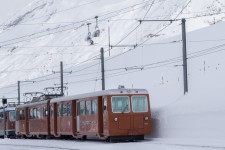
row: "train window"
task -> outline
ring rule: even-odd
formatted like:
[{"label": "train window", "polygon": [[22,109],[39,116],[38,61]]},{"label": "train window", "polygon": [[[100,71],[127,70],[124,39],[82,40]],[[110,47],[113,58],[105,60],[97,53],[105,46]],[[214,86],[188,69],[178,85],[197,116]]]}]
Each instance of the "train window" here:
[{"label": "train window", "polygon": [[46,118],[48,115],[48,111],[46,107],[44,107],[43,110],[43,118]]},{"label": "train window", "polygon": [[24,110],[20,110],[19,115],[19,120],[25,120],[25,114]]},{"label": "train window", "polygon": [[0,116],[0,119],[3,119],[3,114],[1,112]]},{"label": "train window", "polygon": [[113,96],[112,99],[112,111],[115,113],[123,113],[130,112],[130,104],[129,97],[127,96]]},{"label": "train window", "polygon": [[76,115],[79,116],[80,116],[80,102],[76,102]]},{"label": "train window", "polygon": [[2,124],[3,120],[3,114],[1,112],[0,117],[0,126]]},{"label": "train window", "polygon": [[148,108],[147,97],[145,96],[132,96],[132,108],[133,112],[148,112]]},{"label": "train window", "polygon": [[41,117],[40,112],[40,108],[37,108],[37,119],[40,119]]},{"label": "train window", "polygon": [[69,106],[67,108],[68,116],[71,116],[71,104],[70,103],[66,104]]},{"label": "train window", "polygon": [[34,117],[32,118],[36,119],[37,117],[37,109],[35,108],[33,109]]},{"label": "train window", "polygon": [[107,113],[107,98],[105,96],[104,100],[104,104],[103,107],[104,113]]},{"label": "train window", "polygon": [[29,109],[30,119],[33,119],[33,109],[31,108]]},{"label": "train window", "polygon": [[84,114],[88,115],[91,114],[91,101],[86,101],[86,112],[85,110],[86,113]]},{"label": "train window", "polygon": [[84,115],[85,113],[85,101],[80,101],[80,115]]},{"label": "train window", "polygon": [[15,115],[15,111],[10,111],[9,114],[9,120],[11,121],[15,121],[16,120]]},{"label": "train window", "polygon": [[54,115],[54,106],[52,106],[50,107],[51,111],[51,116],[53,119]]},{"label": "train window", "polygon": [[58,117],[62,116],[61,115],[61,110],[62,112],[61,108],[61,104],[58,104]]},{"label": "train window", "polygon": [[16,110],[16,121],[20,120],[19,119],[19,110]]},{"label": "train window", "polygon": [[98,109],[97,106],[97,100],[92,100],[92,114],[97,114]]},{"label": "train window", "polygon": [[62,113],[63,116],[67,116],[67,104],[63,104],[63,107],[62,110],[63,108]]}]

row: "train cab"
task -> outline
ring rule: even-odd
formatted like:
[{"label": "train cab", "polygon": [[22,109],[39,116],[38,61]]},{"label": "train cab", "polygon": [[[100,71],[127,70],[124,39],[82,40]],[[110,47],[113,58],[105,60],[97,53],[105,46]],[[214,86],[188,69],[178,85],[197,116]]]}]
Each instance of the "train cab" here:
[{"label": "train cab", "polygon": [[144,135],[149,133],[151,128],[151,123],[150,106],[149,95],[147,91],[143,89],[112,89],[110,90],[100,91],[96,92],[88,93],[65,97],[55,98],[50,101],[50,126],[51,134],[58,137],[68,135],[78,138],[96,137],[104,139],[111,141],[116,140],[144,140]]},{"label": "train cab", "polygon": [[[6,137],[14,137],[15,135],[15,106],[11,105],[9,105],[5,107],[5,123],[4,120],[4,114],[3,107],[0,108],[0,137],[4,137],[4,133]],[[5,131],[4,129],[5,127]]]},{"label": "train cab", "polygon": [[121,140],[125,139],[132,140],[142,140],[144,139],[144,135],[149,133],[151,128],[150,102],[148,93],[146,90],[138,89],[118,89],[117,93],[116,91],[115,91],[106,96],[103,97],[104,100],[103,105],[104,112],[103,113],[103,126],[104,132],[103,130],[104,136],[105,136],[110,140]]}]

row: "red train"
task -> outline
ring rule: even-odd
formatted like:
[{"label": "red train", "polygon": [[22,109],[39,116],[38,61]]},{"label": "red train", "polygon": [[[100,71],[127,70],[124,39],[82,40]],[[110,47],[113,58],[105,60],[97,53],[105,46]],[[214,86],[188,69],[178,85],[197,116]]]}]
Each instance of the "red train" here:
[{"label": "red train", "polygon": [[54,137],[67,138],[85,139],[89,137],[97,137],[108,141],[121,140],[144,140],[144,135],[149,133],[151,129],[151,123],[150,106],[149,95],[147,91],[143,89],[112,89],[103,91],[89,93],[71,96],[54,98],[50,97],[43,97],[37,101],[21,105],[16,107],[16,133],[17,137],[36,138],[50,138]]},{"label": "red train", "polygon": [[[3,107],[0,107],[0,138],[4,138],[4,134],[7,137],[15,137],[15,105],[10,104],[6,107],[5,108],[5,116],[4,115],[3,112]],[[5,117],[5,122],[4,121],[4,117]],[[4,122],[5,124],[4,126]],[[5,127],[5,131],[4,129]]]}]

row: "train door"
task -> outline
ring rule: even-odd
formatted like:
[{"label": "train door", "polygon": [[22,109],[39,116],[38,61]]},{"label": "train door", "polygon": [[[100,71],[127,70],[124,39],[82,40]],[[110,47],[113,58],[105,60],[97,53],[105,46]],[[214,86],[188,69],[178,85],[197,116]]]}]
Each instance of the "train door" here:
[{"label": "train door", "polygon": [[80,101],[76,101],[76,111],[77,109],[76,114],[76,120],[77,132],[80,132]]},{"label": "train door", "polygon": [[103,134],[103,97],[98,97],[98,131],[100,136],[104,135]]},{"label": "train door", "polygon": [[72,103],[72,132],[73,136],[75,136],[77,131],[77,123],[76,125],[77,121],[76,123],[77,118],[76,111],[77,113],[76,108],[76,101],[73,100]]},{"label": "train door", "polygon": [[24,111],[25,115],[25,130],[26,128],[25,133],[26,131],[26,136],[30,135],[29,134],[29,123],[30,125],[29,116],[29,111],[27,106],[24,110],[25,112]]}]

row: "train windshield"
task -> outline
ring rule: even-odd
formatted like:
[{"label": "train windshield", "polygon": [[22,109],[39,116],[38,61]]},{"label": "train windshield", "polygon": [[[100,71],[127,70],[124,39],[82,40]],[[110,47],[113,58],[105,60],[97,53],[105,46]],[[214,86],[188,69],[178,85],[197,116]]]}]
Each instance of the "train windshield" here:
[{"label": "train windshield", "polygon": [[10,111],[9,114],[9,120],[11,121],[15,121],[16,120],[15,115],[15,111]]},{"label": "train windshield", "polygon": [[133,112],[148,112],[148,106],[147,97],[145,96],[132,96],[132,108]]},{"label": "train windshield", "polygon": [[112,99],[112,111],[115,113],[125,113],[130,112],[130,101],[128,96],[113,96]]}]

